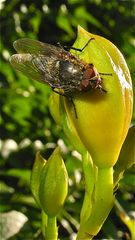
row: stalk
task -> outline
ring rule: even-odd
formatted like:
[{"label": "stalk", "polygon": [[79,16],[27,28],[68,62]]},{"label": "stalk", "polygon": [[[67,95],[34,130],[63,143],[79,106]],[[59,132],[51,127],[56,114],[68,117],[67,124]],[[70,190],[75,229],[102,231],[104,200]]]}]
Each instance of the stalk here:
[{"label": "stalk", "polygon": [[84,239],[91,239],[95,236],[97,235],[97,234],[100,230],[112,207],[113,205],[114,200],[113,193],[113,169],[112,167],[110,168],[106,168],[104,169],[98,168],[98,173],[97,180],[95,184],[95,189],[93,193],[92,200],[92,206],[91,213],[87,220],[81,221],[80,227],[77,236],[77,240]]},{"label": "stalk", "polygon": [[57,240],[58,238],[58,231],[56,217],[49,217],[48,215],[48,220],[47,225],[45,231],[45,239],[48,240]]}]

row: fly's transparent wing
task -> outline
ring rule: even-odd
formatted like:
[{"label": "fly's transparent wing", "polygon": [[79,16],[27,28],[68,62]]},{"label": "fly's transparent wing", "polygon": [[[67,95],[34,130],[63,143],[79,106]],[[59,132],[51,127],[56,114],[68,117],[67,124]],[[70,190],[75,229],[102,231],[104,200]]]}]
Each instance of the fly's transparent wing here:
[{"label": "fly's transparent wing", "polygon": [[[12,65],[15,69],[20,71],[29,78],[36,80],[43,83],[46,83],[52,87],[56,85],[57,87],[58,81],[56,67],[58,65],[56,61],[52,58],[46,57],[42,55],[33,55],[28,53],[24,53],[22,54],[16,54],[11,56],[10,61]],[[53,69],[55,66],[55,72]]]},{"label": "fly's transparent wing", "polygon": [[45,43],[39,41],[26,38],[21,38],[23,39],[16,40],[13,44],[13,45],[15,49],[18,53],[26,53],[35,54],[39,54],[47,56],[54,57],[58,59],[59,55],[59,53],[64,52],[62,51],[67,52],[64,49],[57,47],[56,46]]}]

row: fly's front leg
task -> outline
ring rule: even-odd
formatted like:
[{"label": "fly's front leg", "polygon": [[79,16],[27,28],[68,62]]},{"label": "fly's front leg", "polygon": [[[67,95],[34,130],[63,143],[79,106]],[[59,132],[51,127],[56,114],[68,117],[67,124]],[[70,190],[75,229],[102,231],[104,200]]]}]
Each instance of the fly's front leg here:
[{"label": "fly's front leg", "polygon": [[101,73],[99,72],[100,75],[105,75],[112,76],[112,74],[110,73]]},{"label": "fly's front leg", "polygon": [[103,88],[101,84],[102,84],[102,78],[99,79],[96,75],[95,77],[91,78],[90,77],[89,83],[91,87],[91,88],[96,89],[97,89],[97,88],[101,90],[101,91],[106,93],[107,91],[104,89]]}]

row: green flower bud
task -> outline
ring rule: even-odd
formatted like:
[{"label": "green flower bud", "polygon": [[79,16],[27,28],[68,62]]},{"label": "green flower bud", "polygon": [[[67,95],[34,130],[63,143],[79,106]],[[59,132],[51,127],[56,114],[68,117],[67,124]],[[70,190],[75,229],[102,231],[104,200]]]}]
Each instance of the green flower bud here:
[{"label": "green flower bud", "polygon": [[42,208],[46,214],[50,217],[55,217],[59,212],[63,205],[67,195],[68,191],[68,176],[66,168],[64,164],[64,162],[60,154],[60,150],[58,146],[52,154],[48,160],[42,171],[41,177],[40,179],[39,194],[39,198],[41,205]]}]

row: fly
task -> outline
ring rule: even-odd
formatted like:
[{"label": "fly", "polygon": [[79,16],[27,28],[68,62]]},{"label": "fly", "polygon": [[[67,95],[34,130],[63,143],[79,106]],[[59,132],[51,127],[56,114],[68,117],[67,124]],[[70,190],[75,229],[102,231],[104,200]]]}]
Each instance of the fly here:
[{"label": "fly", "polygon": [[[80,59],[79,58],[63,48],[52,45],[35,40],[25,38],[17,40],[12,44],[18,53],[11,56],[10,61],[14,68],[20,71],[29,78],[34,79],[42,83],[47,84],[51,87],[53,91],[63,96],[64,96],[70,100],[73,106],[75,113],[77,119],[77,114],[75,105],[73,99],[74,95],[79,92],[83,92],[88,91],[91,89],[99,89],[106,93],[106,90],[102,88],[102,79],[99,75],[112,75],[110,74],[98,73],[97,69],[95,68],[93,64],[87,64]],[[94,38],[90,38],[89,40],[82,49],[78,49],[73,47],[71,49],[82,52],[87,46]]]}]

